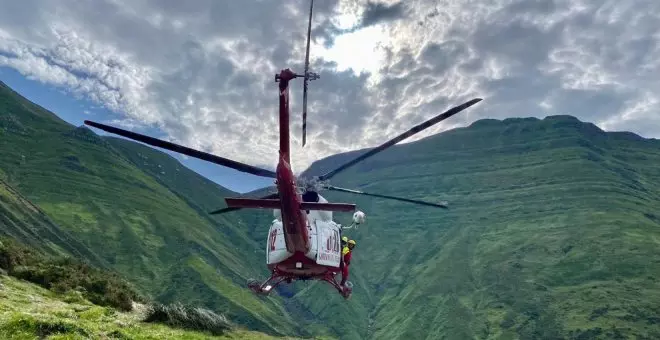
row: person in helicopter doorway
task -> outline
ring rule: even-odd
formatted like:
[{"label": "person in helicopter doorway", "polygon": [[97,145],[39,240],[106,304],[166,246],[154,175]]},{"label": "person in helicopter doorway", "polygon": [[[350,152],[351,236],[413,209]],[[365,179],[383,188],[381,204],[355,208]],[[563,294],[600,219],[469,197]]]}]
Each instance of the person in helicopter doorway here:
[{"label": "person in helicopter doorway", "polygon": [[347,249],[348,238],[347,236],[343,236],[341,239],[341,246],[340,248],[342,252],[342,256],[340,258],[340,270],[343,270],[344,264],[343,257],[343,253],[345,248]]},{"label": "person in helicopter doorway", "polygon": [[349,274],[349,268],[352,256],[352,253],[356,243],[354,240],[349,240],[346,246],[342,248],[342,265],[343,263],[342,272],[342,279],[340,285],[344,286],[348,278]]}]

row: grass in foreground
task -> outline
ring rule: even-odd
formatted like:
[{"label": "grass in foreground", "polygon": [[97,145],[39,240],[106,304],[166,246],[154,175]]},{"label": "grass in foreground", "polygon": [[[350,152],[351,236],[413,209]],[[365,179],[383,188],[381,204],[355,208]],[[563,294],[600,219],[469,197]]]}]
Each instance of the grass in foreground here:
[{"label": "grass in foreground", "polygon": [[270,339],[280,339],[260,333],[237,329],[233,329],[222,335],[215,336],[209,333],[174,328],[162,324],[145,322],[149,314],[149,308],[137,303],[131,312],[122,312],[110,307],[104,307],[93,304],[79,295],[73,293],[60,294],[31,283],[7,275],[0,275],[0,339],[114,339]]},{"label": "grass in foreground", "polygon": [[193,330],[208,331],[214,335],[223,335],[228,331],[232,329],[232,326],[225,316],[217,314],[212,311],[202,308],[185,306],[178,304],[167,305],[159,304],[154,304],[149,306],[145,320],[145,322],[166,324],[178,328]]},{"label": "grass in foreground", "polygon": [[[217,336],[232,336],[241,333],[235,331],[235,327],[225,316],[203,308],[184,306],[180,304],[165,305],[148,301],[118,275],[101,269],[95,268],[71,258],[49,258],[22,244],[9,238],[3,238],[0,244],[0,269],[6,271],[7,277],[2,272],[4,284],[0,298],[8,300],[1,310],[3,314],[0,336],[11,336],[20,338],[45,337],[58,334],[66,338],[93,338],[97,336],[124,339],[140,338],[142,333],[124,329],[127,320],[137,321],[153,330],[178,329],[191,332],[181,334],[189,339],[201,334]],[[112,329],[93,324],[107,322],[118,325],[122,329]],[[17,294],[11,289],[20,287],[23,294]],[[37,284],[40,288],[30,287],[27,283]],[[19,307],[22,303],[31,305],[25,308]],[[171,333],[167,337],[178,336],[178,333]],[[84,320],[92,323],[85,326]]]},{"label": "grass in foreground", "polygon": [[31,282],[59,293],[65,293],[74,292],[99,305],[113,307],[125,311],[131,311],[133,301],[145,302],[144,298],[127,282],[117,275],[88,265],[72,258],[49,258],[20,243],[8,238],[1,238],[0,243],[0,268],[6,271],[11,276]]}]

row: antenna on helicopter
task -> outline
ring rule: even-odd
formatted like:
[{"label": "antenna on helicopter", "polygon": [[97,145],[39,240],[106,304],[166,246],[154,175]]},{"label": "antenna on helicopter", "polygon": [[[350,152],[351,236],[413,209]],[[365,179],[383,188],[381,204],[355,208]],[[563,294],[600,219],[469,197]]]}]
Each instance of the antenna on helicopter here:
[{"label": "antenna on helicopter", "polygon": [[307,106],[307,97],[308,81],[311,80],[319,79],[320,76],[317,73],[309,72],[309,56],[310,50],[311,30],[311,26],[313,11],[313,0],[311,0],[309,16],[306,50],[305,63],[304,71],[303,94],[303,101],[302,134],[302,146],[304,147],[306,143],[306,128]]}]

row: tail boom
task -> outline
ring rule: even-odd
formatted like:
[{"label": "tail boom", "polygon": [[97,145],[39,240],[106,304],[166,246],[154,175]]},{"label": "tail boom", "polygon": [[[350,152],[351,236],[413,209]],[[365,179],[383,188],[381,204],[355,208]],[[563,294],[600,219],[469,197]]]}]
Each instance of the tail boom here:
[{"label": "tail boom", "polygon": [[309,237],[309,232],[307,226],[307,218],[300,209],[301,205],[301,198],[296,191],[294,176],[288,162],[285,161],[283,153],[281,154],[278,166],[276,170],[277,176],[277,185],[280,196],[280,206],[283,224],[283,228],[287,249],[291,253],[301,252],[305,255],[311,248]]}]

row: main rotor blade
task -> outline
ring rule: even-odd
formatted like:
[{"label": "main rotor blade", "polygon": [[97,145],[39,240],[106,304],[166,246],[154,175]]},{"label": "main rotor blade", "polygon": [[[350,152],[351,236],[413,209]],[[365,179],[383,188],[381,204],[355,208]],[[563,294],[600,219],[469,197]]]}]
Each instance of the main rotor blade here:
[{"label": "main rotor blade", "polygon": [[458,106],[454,107],[443,113],[427,121],[417,125],[404,133],[354,159],[335,169],[319,177],[319,180],[327,180],[351,166],[399,142],[440,122],[456,114],[481,101],[481,98],[476,98]]},{"label": "main rotor blade", "polygon": [[125,130],[90,121],[85,120],[84,123],[102,130],[119,135],[148,144],[154,146],[173,151],[234,169],[239,171],[249,173],[258,176],[276,178],[276,173],[268,170],[256,167],[207,153],[151,137]]},{"label": "main rotor blade", "polygon": [[302,146],[304,147],[306,143],[306,128],[307,106],[307,94],[309,79],[309,60],[310,46],[311,30],[311,26],[313,10],[313,0],[311,0],[308,25],[307,40],[306,52],[304,72],[303,93],[303,106],[302,129]]},{"label": "main rotor blade", "polygon": [[447,204],[441,204],[428,202],[424,201],[405,198],[393,196],[378,194],[370,193],[349,189],[342,188],[333,186],[326,186],[327,189],[337,191],[350,193],[368,196],[383,198],[395,200],[417,204],[421,205],[437,207],[448,209]]},{"label": "main rotor blade", "polygon": [[[242,208],[232,207],[229,207],[225,208],[209,212],[209,214],[214,215],[220,214],[224,213],[244,209]],[[278,193],[274,193],[263,197],[260,197],[260,199],[274,199],[279,198],[279,194]]]}]

